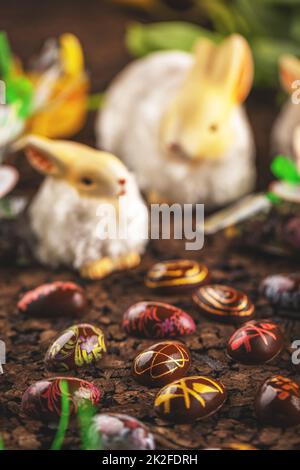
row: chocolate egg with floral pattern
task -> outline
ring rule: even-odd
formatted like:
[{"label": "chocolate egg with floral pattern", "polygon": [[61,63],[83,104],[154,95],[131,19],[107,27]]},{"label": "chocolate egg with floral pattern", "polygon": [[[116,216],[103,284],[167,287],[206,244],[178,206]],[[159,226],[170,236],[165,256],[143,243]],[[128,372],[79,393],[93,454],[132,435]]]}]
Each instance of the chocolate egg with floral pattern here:
[{"label": "chocolate egg with floral pattern", "polygon": [[191,361],[190,353],[185,345],[177,341],[163,341],[152,346],[146,349],[136,356],[133,362],[132,370],[132,374],[135,380],[140,383],[149,387],[161,387],[184,376],[190,367]]},{"label": "chocolate egg with floral pattern", "polygon": [[132,305],[125,313],[123,319],[123,327],[127,334],[145,338],[153,338],[157,339],[166,338],[171,338],[183,336],[193,333],[195,331],[196,327],[195,323],[191,316],[177,307],[166,303],[151,301],[145,301]]},{"label": "chocolate egg with floral pattern", "polygon": [[288,316],[294,316],[295,318],[299,318],[300,301],[300,273],[295,273],[293,274],[285,275],[279,274],[270,276],[264,279],[260,287],[262,293],[277,310],[283,312]]},{"label": "chocolate egg with floral pattern", "polygon": [[252,321],[247,323],[233,334],[228,343],[227,348],[228,355],[237,362],[248,365],[255,365],[268,363],[280,354],[284,346],[284,338],[278,325],[270,321],[262,321]]},{"label": "chocolate egg with floral pattern", "polygon": [[71,282],[63,282],[60,281],[42,285],[26,293],[18,303],[18,308],[20,312],[35,316],[73,316],[82,316],[85,311],[87,304],[86,297],[82,288],[76,284]]},{"label": "chocolate egg with floral pattern", "polygon": [[225,403],[227,396],[226,390],[222,384],[216,380],[208,377],[198,376],[190,376],[173,382],[161,389],[156,396],[154,407],[159,417],[170,422],[181,424],[188,423],[203,419],[216,413]]},{"label": "chocolate egg with floral pattern", "polygon": [[272,376],[265,381],[258,391],[255,402],[255,409],[257,417],[260,422],[274,426],[287,427],[300,424],[300,388],[298,384],[292,380],[288,378],[280,376]]},{"label": "chocolate egg with floral pattern", "polygon": [[106,413],[100,414],[94,416],[88,433],[89,439],[93,443],[93,450],[154,450],[155,448],[154,437],[153,436],[143,423],[132,417],[124,414]]},{"label": "chocolate egg with floral pattern", "polygon": [[48,370],[55,371],[66,371],[82,367],[90,364],[95,363],[101,359],[106,350],[105,340],[103,331],[101,329],[89,324],[78,324],[71,327],[64,331],[49,348],[45,357],[45,363]]},{"label": "chocolate egg with floral pattern", "polygon": [[173,260],[157,263],[148,271],[145,281],[147,287],[157,292],[169,294],[177,294],[183,291],[190,291],[209,282],[210,276],[208,268],[204,265],[192,260],[178,259],[180,260]]},{"label": "chocolate egg with floral pattern", "polygon": [[69,405],[69,411],[71,416],[76,414],[79,406],[91,405],[96,406],[101,399],[101,394],[98,388],[91,383],[81,379],[66,377],[56,377],[54,378],[47,378],[39,381],[29,386],[23,395],[22,400],[22,411],[32,418],[44,421],[57,421],[60,417],[62,410],[62,405],[64,398]]}]

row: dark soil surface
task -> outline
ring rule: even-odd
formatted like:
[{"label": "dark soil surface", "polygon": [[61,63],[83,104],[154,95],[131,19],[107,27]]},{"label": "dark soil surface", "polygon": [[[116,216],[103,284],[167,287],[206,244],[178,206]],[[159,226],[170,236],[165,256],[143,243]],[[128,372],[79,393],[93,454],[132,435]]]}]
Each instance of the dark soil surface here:
[{"label": "dark soil surface", "polygon": [[[150,345],[151,341],[128,338],[120,328],[122,315],[126,308],[136,301],[155,298],[144,285],[143,278],[148,268],[158,260],[188,257],[207,263],[211,270],[214,281],[231,285],[248,293],[256,306],[257,318],[274,318],[279,321],[286,335],[288,346],[294,340],[300,338],[300,322],[277,316],[259,294],[258,286],[266,274],[296,271],[299,263],[292,261],[239,252],[227,247],[220,236],[213,240],[207,240],[203,250],[195,253],[185,251],[183,242],[167,241],[151,242],[139,268],[132,271],[113,275],[101,282],[84,282],[73,273],[66,271],[52,272],[45,268],[34,265],[22,268],[11,265],[0,267],[0,338],[7,344],[7,363],[4,367],[4,375],[0,376],[0,429],[7,449],[46,449],[50,447],[55,431],[39,422],[29,420],[20,411],[21,396],[29,384],[49,375],[45,369],[43,359],[46,349],[57,334],[78,320],[74,318],[30,318],[17,312],[16,304],[21,294],[42,283],[57,280],[73,280],[84,286],[90,303],[89,311],[82,320],[93,323],[105,330],[109,351],[103,363],[80,372],[80,377],[91,381],[104,390],[100,410],[126,413],[141,419],[155,434],[158,447],[172,449],[198,449],[209,446],[214,447],[231,442],[248,443],[262,449],[300,449],[300,426],[288,430],[258,425],[254,415],[253,404],[257,388],[268,376],[278,373],[294,377],[289,354],[286,350],[274,364],[257,367],[246,367],[234,363],[226,357],[226,342],[235,327],[208,321],[198,314],[189,295],[163,297],[164,301],[176,304],[191,314],[197,323],[197,333],[183,340],[191,350],[192,362],[191,374],[204,374],[221,380],[228,387],[228,399],[223,409],[215,416],[193,425],[175,426],[166,424],[155,417],[153,403],[156,391],[137,385],[130,376],[131,362],[136,353]],[[126,22],[132,17],[103,6],[98,0],[80,1],[25,2],[26,6],[14,0],[7,2],[1,1],[1,27],[8,31],[15,50],[26,59],[46,37],[68,30],[78,34],[86,49],[87,61],[95,91],[103,90],[108,82],[128,60],[122,37]],[[268,144],[270,128],[276,112],[275,93],[255,92],[249,102],[249,109],[258,144],[258,187],[265,187],[270,176],[268,172]],[[73,423],[67,434],[64,448],[79,449],[80,441],[77,425]],[[94,144],[93,119],[92,115],[78,139],[90,144]]]}]

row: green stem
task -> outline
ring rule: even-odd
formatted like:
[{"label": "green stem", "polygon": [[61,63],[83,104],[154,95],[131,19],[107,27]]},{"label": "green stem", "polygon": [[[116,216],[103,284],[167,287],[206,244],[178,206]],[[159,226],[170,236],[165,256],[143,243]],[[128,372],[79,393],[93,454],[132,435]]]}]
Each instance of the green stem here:
[{"label": "green stem", "polygon": [[68,389],[68,385],[66,381],[62,380],[60,385],[61,393],[62,393],[61,398],[61,414],[58,429],[51,447],[51,450],[60,450],[62,446],[69,423],[70,411],[69,396]]}]

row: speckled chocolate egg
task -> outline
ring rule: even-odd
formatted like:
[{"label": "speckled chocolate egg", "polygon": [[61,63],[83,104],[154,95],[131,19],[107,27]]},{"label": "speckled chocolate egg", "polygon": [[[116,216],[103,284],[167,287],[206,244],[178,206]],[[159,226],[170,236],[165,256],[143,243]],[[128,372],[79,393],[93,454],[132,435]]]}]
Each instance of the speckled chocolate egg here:
[{"label": "speckled chocolate egg", "polygon": [[[154,438],[145,425],[133,417],[122,414],[107,413],[95,415],[93,418],[89,432],[90,440],[96,443],[94,450],[154,450],[155,448]],[[97,436],[99,436],[99,442],[97,445]]]},{"label": "speckled chocolate egg", "polygon": [[244,325],[233,334],[228,343],[227,347],[227,351],[230,357],[237,362],[248,365],[257,365],[269,362],[281,353],[284,346],[284,338],[278,325],[270,321],[265,321],[252,321]]},{"label": "speckled chocolate egg", "polygon": [[227,397],[226,391],[223,385],[214,379],[201,376],[184,377],[179,380],[175,381],[161,389],[156,396],[154,407],[159,417],[165,420],[175,423],[190,423],[205,418],[214,414],[223,406]]},{"label": "speckled chocolate egg", "polygon": [[300,273],[295,273],[286,275],[281,274],[269,276],[265,278],[261,285],[261,291],[264,295],[275,308],[279,310],[292,311],[297,312],[295,313],[300,319],[299,309],[300,311]]},{"label": "speckled chocolate egg", "polygon": [[215,284],[213,285],[208,285],[198,288],[193,294],[193,300],[196,305],[202,314],[206,315],[208,318],[229,323],[240,323],[248,321],[253,317],[255,311],[254,306],[247,295],[240,291],[228,286]]},{"label": "speckled chocolate egg", "polygon": [[191,361],[190,353],[185,345],[177,341],[166,341],[155,344],[146,349],[135,357],[132,368],[132,374],[136,381],[149,387],[161,387],[184,376],[190,367]]},{"label": "speckled chocolate egg", "polygon": [[[22,400],[22,411],[32,418],[44,421],[57,421],[61,414],[62,396],[68,396],[70,414],[75,415],[78,409],[78,405],[88,403],[93,405],[97,405],[101,398],[101,394],[98,388],[91,383],[81,379],[66,377],[56,377],[41,380],[29,386],[23,395]],[[67,384],[68,390],[67,394],[64,392],[63,383]]]},{"label": "speckled chocolate egg", "polygon": [[196,328],[195,322],[190,315],[177,307],[166,303],[151,301],[145,301],[132,305],[125,313],[123,319],[123,327],[127,334],[145,338],[153,338],[157,339],[178,337],[190,334],[194,332]]},{"label": "speckled chocolate egg", "polygon": [[257,417],[262,423],[271,425],[273,426],[286,427],[300,424],[300,388],[297,383],[288,378],[280,376],[274,376],[267,379],[260,388],[257,394],[255,402],[255,409]]},{"label": "speckled chocolate egg", "polygon": [[71,327],[64,331],[49,348],[45,357],[45,363],[48,370],[57,371],[65,371],[83,367],[84,366],[94,363],[101,359],[106,350],[104,334],[102,330],[90,324],[78,324]]},{"label": "speckled chocolate egg", "polygon": [[60,281],[42,285],[26,293],[18,303],[18,307],[19,311],[34,316],[73,316],[82,316],[85,311],[87,305],[87,301],[83,289],[75,283],[69,282],[61,282]]},{"label": "speckled chocolate egg", "polygon": [[148,271],[145,281],[146,286],[155,291],[168,294],[177,294],[183,291],[190,291],[209,282],[210,275],[207,266],[195,262],[197,261],[180,259],[178,260],[174,260],[157,263]]}]

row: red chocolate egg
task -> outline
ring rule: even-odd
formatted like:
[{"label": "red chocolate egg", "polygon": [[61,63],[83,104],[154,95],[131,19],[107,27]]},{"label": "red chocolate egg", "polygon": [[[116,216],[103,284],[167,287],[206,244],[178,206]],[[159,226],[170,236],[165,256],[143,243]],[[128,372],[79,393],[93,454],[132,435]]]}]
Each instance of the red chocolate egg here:
[{"label": "red chocolate egg", "polygon": [[94,416],[88,433],[91,440],[95,441],[95,437],[99,436],[99,441],[95,446],[95,450],[154,450],[155,448],[154,437],[143,423],[132,417],[124,414],[105,413],[103,414],[98,414]]},{"label": "red chocolate egg", "polygon": [[274,426],[287,427],[300,424],[300,388],[297,383],[288,378],[280,376],[273,376],[266,380],[260,388],[257,394],[255,402],[255,409],[257,417],[260,422]]},{"label": "red chocolate egg", "polygon": [[106,350],[104,334],[102,330],[90,324],[79,324],[71,327],[64,331],[50,347],[47,352],[45,358],[45,363],[48,370],[57,371],[65,371],[83,367],[92,363],[95,363],[101,359]]},{"label": "red chocolate egg", "polygon": [[225,403],[227,396],[224,386],[219,382],[211,378],[200,376],[186,377],[171,383],[160,390],[156,397],[154,407],[160,418],[172,422],[182,424],[187,423],[191,423],[198,420],[203,419],[216,413]]},{"label": "red chocolate egg", "polygon": [[192,260],[178,259],[180,260],[174,260],[157,263],[148,271],[145,281],[147,287],[158,292],[169,294],[177,294],[183,291],[190,291],[209,282],[210,276],[208,268],[204,265]]},{"label": "red chocolate egg", "polygon": [[145,301],[132,305],[125,313],[123,319],[123,327],[127,334],[145,338],[154,338],[158,339],[165,338],[171,338],[178,337],[190,334],[194,332],[196,328],[195,322],[189,314],[178,308],[169,304],[158,302]]},{"label": "red chocolate egg", "polygon": [[60,281],[42,285],[26,293],[18,303],[18,308],[20,312],[35,316],[62,316],[71,315],[82,316],[85,311],[87,305],[87,301],[83,289],[75,283]]},{"label": "red chocolate egg", "polygon": [[269,321],[251,321],[236,331],[229,340],[227,347],[227,351],[230,357],[237,362],[248,365],[254,365],[263,364],[269,362],[279,355],[284,346],[284,339],[280,329],[277,324]]},{"label": "red chocolate egg", "polygon": [[[62,395],[67,396],[69,404],[70,415],[76,415],[79,406],[88,403],[92,405],[97,405],[101,397],[100,390],[91,383],[81,379],[65,377],[57,377],[42,380],[35,383],[28,387],[22,398],[22,411],[32,418],[44,421],[57,421],[61,415],[62,403]],[[62,384],[63,382],[67,384],[68,390],[67,394],[63,391]]]},{"label": "red chocolate egg", "polygon": [[184,376],[190,367],[191,361],[190,353],[185,345],[177,341],[165,341],[153,345],[137,355],[133,362],[132,370],[132,374],[136,381],[144,385],[151,387],[161,387]]}]

